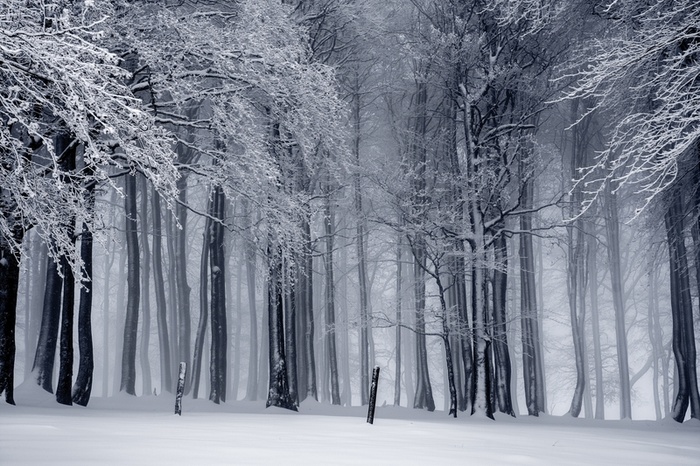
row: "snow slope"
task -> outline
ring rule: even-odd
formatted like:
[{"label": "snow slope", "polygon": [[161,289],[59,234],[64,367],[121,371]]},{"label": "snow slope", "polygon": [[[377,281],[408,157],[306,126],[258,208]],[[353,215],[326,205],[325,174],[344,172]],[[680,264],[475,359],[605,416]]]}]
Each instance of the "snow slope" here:
[{"label": "snow slope", "polygon": [[298,413],[275,409],[264,409],[264,402],[235,402],[216,406],[207,401],[184,399],[182,417],[172,415],[174,400],[170,396],[94,398],[88,408],[60,406],[49,396],[33,391],[19,390],[16,407],[0,403],[0,465],[174,465],[220,465],[278,464],[295,465],[424,464],[447,465],[456,464],[647,465],[700,465],[700,422],[605,421],[579,420],[566,417],[518,418],[498,417],[496,421],[466,417],[448,418],[444,412],[430,413],[402,408],[378,407],[374,426],[365,423],[365,408],[339,408],[306,401]]}]

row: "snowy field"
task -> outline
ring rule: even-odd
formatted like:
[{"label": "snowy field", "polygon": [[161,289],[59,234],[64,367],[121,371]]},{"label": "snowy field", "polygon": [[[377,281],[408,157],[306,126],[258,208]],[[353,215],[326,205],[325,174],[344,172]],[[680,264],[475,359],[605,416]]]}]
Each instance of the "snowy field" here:
[{"label": "snowy field", "polygon": [[695,421],[681,425],[671,421],[596,421],[547,416],[538,419],[498,417],[496,421],[463,417],[451,420],[444,412],[430,413],[391,407],[378,407],[374,426],[365,422],[366,411],[361,408],[336,408],[315,403],[303,403],[299,414],[277,409],[264,409],[264,403],[235,402],[217,406],[203,400],[183,399],[183,416],[172,415],[174,401],[166,396],[136,398],[123,396],[107,399],[93,398],[88,408],[59,406],[52,398],[19,392],[16,407],[0,403],[0,465],[220,465],[274,465],[388,465],[392,464],[451,465],[545,464],[558,465],[700,465],[700,423]]}]

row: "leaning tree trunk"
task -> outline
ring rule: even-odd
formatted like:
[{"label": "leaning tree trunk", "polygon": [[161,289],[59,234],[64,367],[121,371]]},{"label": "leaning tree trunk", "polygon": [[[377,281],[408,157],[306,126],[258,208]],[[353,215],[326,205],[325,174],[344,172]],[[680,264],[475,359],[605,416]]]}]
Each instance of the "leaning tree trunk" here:
[{"label": "leaning tree trunk", "polygon": [[127,299],[122,358],[122,369],[120,387],[120,391],[124,391],[128,394],[135,395],[136,369],[136,354],[138,335],[138,318],[140,295],[140,274],[136,195],[136,176],[127,174],[125,178],[125,203],[126,225],[127,267]]}]

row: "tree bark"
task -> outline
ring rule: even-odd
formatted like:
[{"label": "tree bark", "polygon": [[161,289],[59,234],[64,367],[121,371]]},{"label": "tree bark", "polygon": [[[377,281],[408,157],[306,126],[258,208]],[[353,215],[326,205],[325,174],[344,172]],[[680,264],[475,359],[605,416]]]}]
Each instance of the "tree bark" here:
[{"label": "tree bark", "polygon": [[250,325],[249,332],[250,343],[249,345],[248,378],[246,392],[246,399],[253,401],[257,401],[258,383],[258,325],[256,307],[256,253],[254,244],[252,242],[252,233],[250,230],[252,226],[251,215],[249,204],[246,199],[242,199],[242,204],[244,223],[244,227],[249,235],[244,242],[245,265],[246,271],[246,279]]},{"label": "tree bark", "polygon": [[631,389],[630,385],[627,340],[627,331],[625,323],[625,308],[624,304],[620,249],[619,222],[617,204],[617,196],[608,182],[605,189],[605,213],[608,253],[611,276],[611,284],[615,317],[615,324],[616,342],[620,388],[620,419],[631,419],[632,415],[631,408]]},{"label": "tree bark", "polygon": [[[199,321],[196,333],[191,374],[192,381],[191,385],[193,398],[198,398],[200,381],[201,377],[202,357],[204,346],[204,342],[206,334],[207,322],[209,318],[209,301],[208,297],[209,289],[208,283],[209,269],[209,262],[212,222],[211,218],[206,218],[203,235],[203,241],[200,265],[200,281],[199,285],[200,311]],[[207,210],[212,212],[211,205]],[[213,202],[210,199],[209,203]]]},{"label": "tree bark", "polygon": [[141,300],[142,318],[142,326],[140,348],[140,360],[142,372],[142,386],[144,395],[150,395],[152,391],[151,371],[149,358],[150,354],[150,335],[151,321],[150,298],[150,270],[151,260],[150,247],[148,239],[148,180],[143,176],[140,177],[141,185],[141,204],[140,221],[142,262],[141,283],[141,288],[143,299]]},{"label": "tree bark", "polygon": [[[91,395],[94,365],[92,327],[91,323],[93,290],[93,238],[92,233],[85,223],[83,225],[81,239],[81,258],[83,262],[83,274],[78,313],[78,324],[79,366],[78,373],[72,391],[72,399],[74,403],[83,406],[87,406]],[[91,203],[94,203],[94,195],[89,193]]]},{"label": "tree bark", "polygon": [[136,369],[136,355],[138,331],[138,318],[140,299],[140,271],[137,217],[136,196],[136,176],[127,174],[125,178],[125,201],[127,260],[127,299],[122,358],[120,391],[124,391],[128,394],[135,395]]},{"label": "tree bark", "polygon": [[671,413],[674,420],[678,422],[683,422],[690,404],[691,418],[698,419],[700,415],[700,397],[698,393],[695,340],[686,247],[684,242],[683,229],[683,219],[684,215],[682,197],[678,189],[671,193],[670,204],[665,216],[665,222],[669,252],[671,279],[671,304],[673,327],[672,344],[678,382]]},{"label": "tree bark", "polygon": [[494,240],[494,253],[495,267],[493,281],[493,340],[494,362],[494,385],[497,404],[499,411],[509,415],[515,417],[511,399],[511,363],[508,347],[506,317],[506,298],[508,275],[508,255],[506,237],[499,234]]},{"label": "tree bark", "polygon": [[60,318],[61,295],[62,289],[62,275],[59,271],[59,263],[50,256],[47,260],[46,275],[46,285],[44,295],[41,324],[32,371],[38,385],[48,392],[53,394],[53,373]]},{"label": "tree bark", "polygon": [[[16,346],[15,339],[16,309],[18,293],[20,266],[18,258],[15,254],[10,245],[4,238],[0,237],[0,397],[4,392],[6,402],[14,405],[14,373],[15,351]],[[21,244],[23,232],[19,229],[15,235],[15,242]],[[3,190],[0,186],[0,196],[4,196]]]},{"label": "tree bark", "polygon": [[153,274],[156,304],[157,324],[159,342],[161,391],[172,392],[173,387],[173,383],[171,363],[171,349],[168,329],[166,300],[163,275],[161,212],[160,196],[154,189],[151,197],[152,205],[153,233]]},{"label": "tree bark", "polygon": [[336,342],[335,301],[335,287],[333,253],[334,248],[335,222],[335,217],[331,205],[330,188],[326,194],[324,210],[324,224],[326,240],[326,251],[324,258],[326,272],[325,277],[325,316],[326,332],[324,333],[326,352],[329,363],[329,369],[331,400],[332,405],[341,405],[338,375],[338,368]]},{"label": "tree bark", "polygon": [[215,186],[212,196],[212,208],[211,215],[218,220],[211,223],[211,236],[209,246],[211,274],[211,326],[212,337],[210,359],[210,375],[211,385],[209,399],[217,404],[226,401],[227,361],[227,344],[225,266],[224,234],[225,197],[221,186]]},{"label": "tree bark", "polygon": [[297,407],[290,395],[287,374],[287,363],[285,351],[282,279],[283,268],[281,250],[274,242],[273,238],[270,238],[268,248],[268,262],[269,276],[268,280],[269,352],[269,386],[266,407],[274,406],[296,411]]}]

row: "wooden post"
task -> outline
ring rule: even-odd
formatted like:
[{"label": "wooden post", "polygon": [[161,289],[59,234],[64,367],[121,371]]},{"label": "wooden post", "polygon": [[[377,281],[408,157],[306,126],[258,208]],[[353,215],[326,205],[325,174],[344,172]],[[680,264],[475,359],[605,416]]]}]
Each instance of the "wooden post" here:
[{"label": "wooden post", "polygon": [[175,414],[181,415],[182,401],[184,390],[186,370],[186,362],[179,362],[179,373],[176,394],[175,410]]},{"label": "wooden post", "polygon": [[377,390],[379,377],[380,367],[376,366],[373,371],[372,380],[370,390],[370,395],[367,422],[373,425],[375,410],[377,394]]}]

